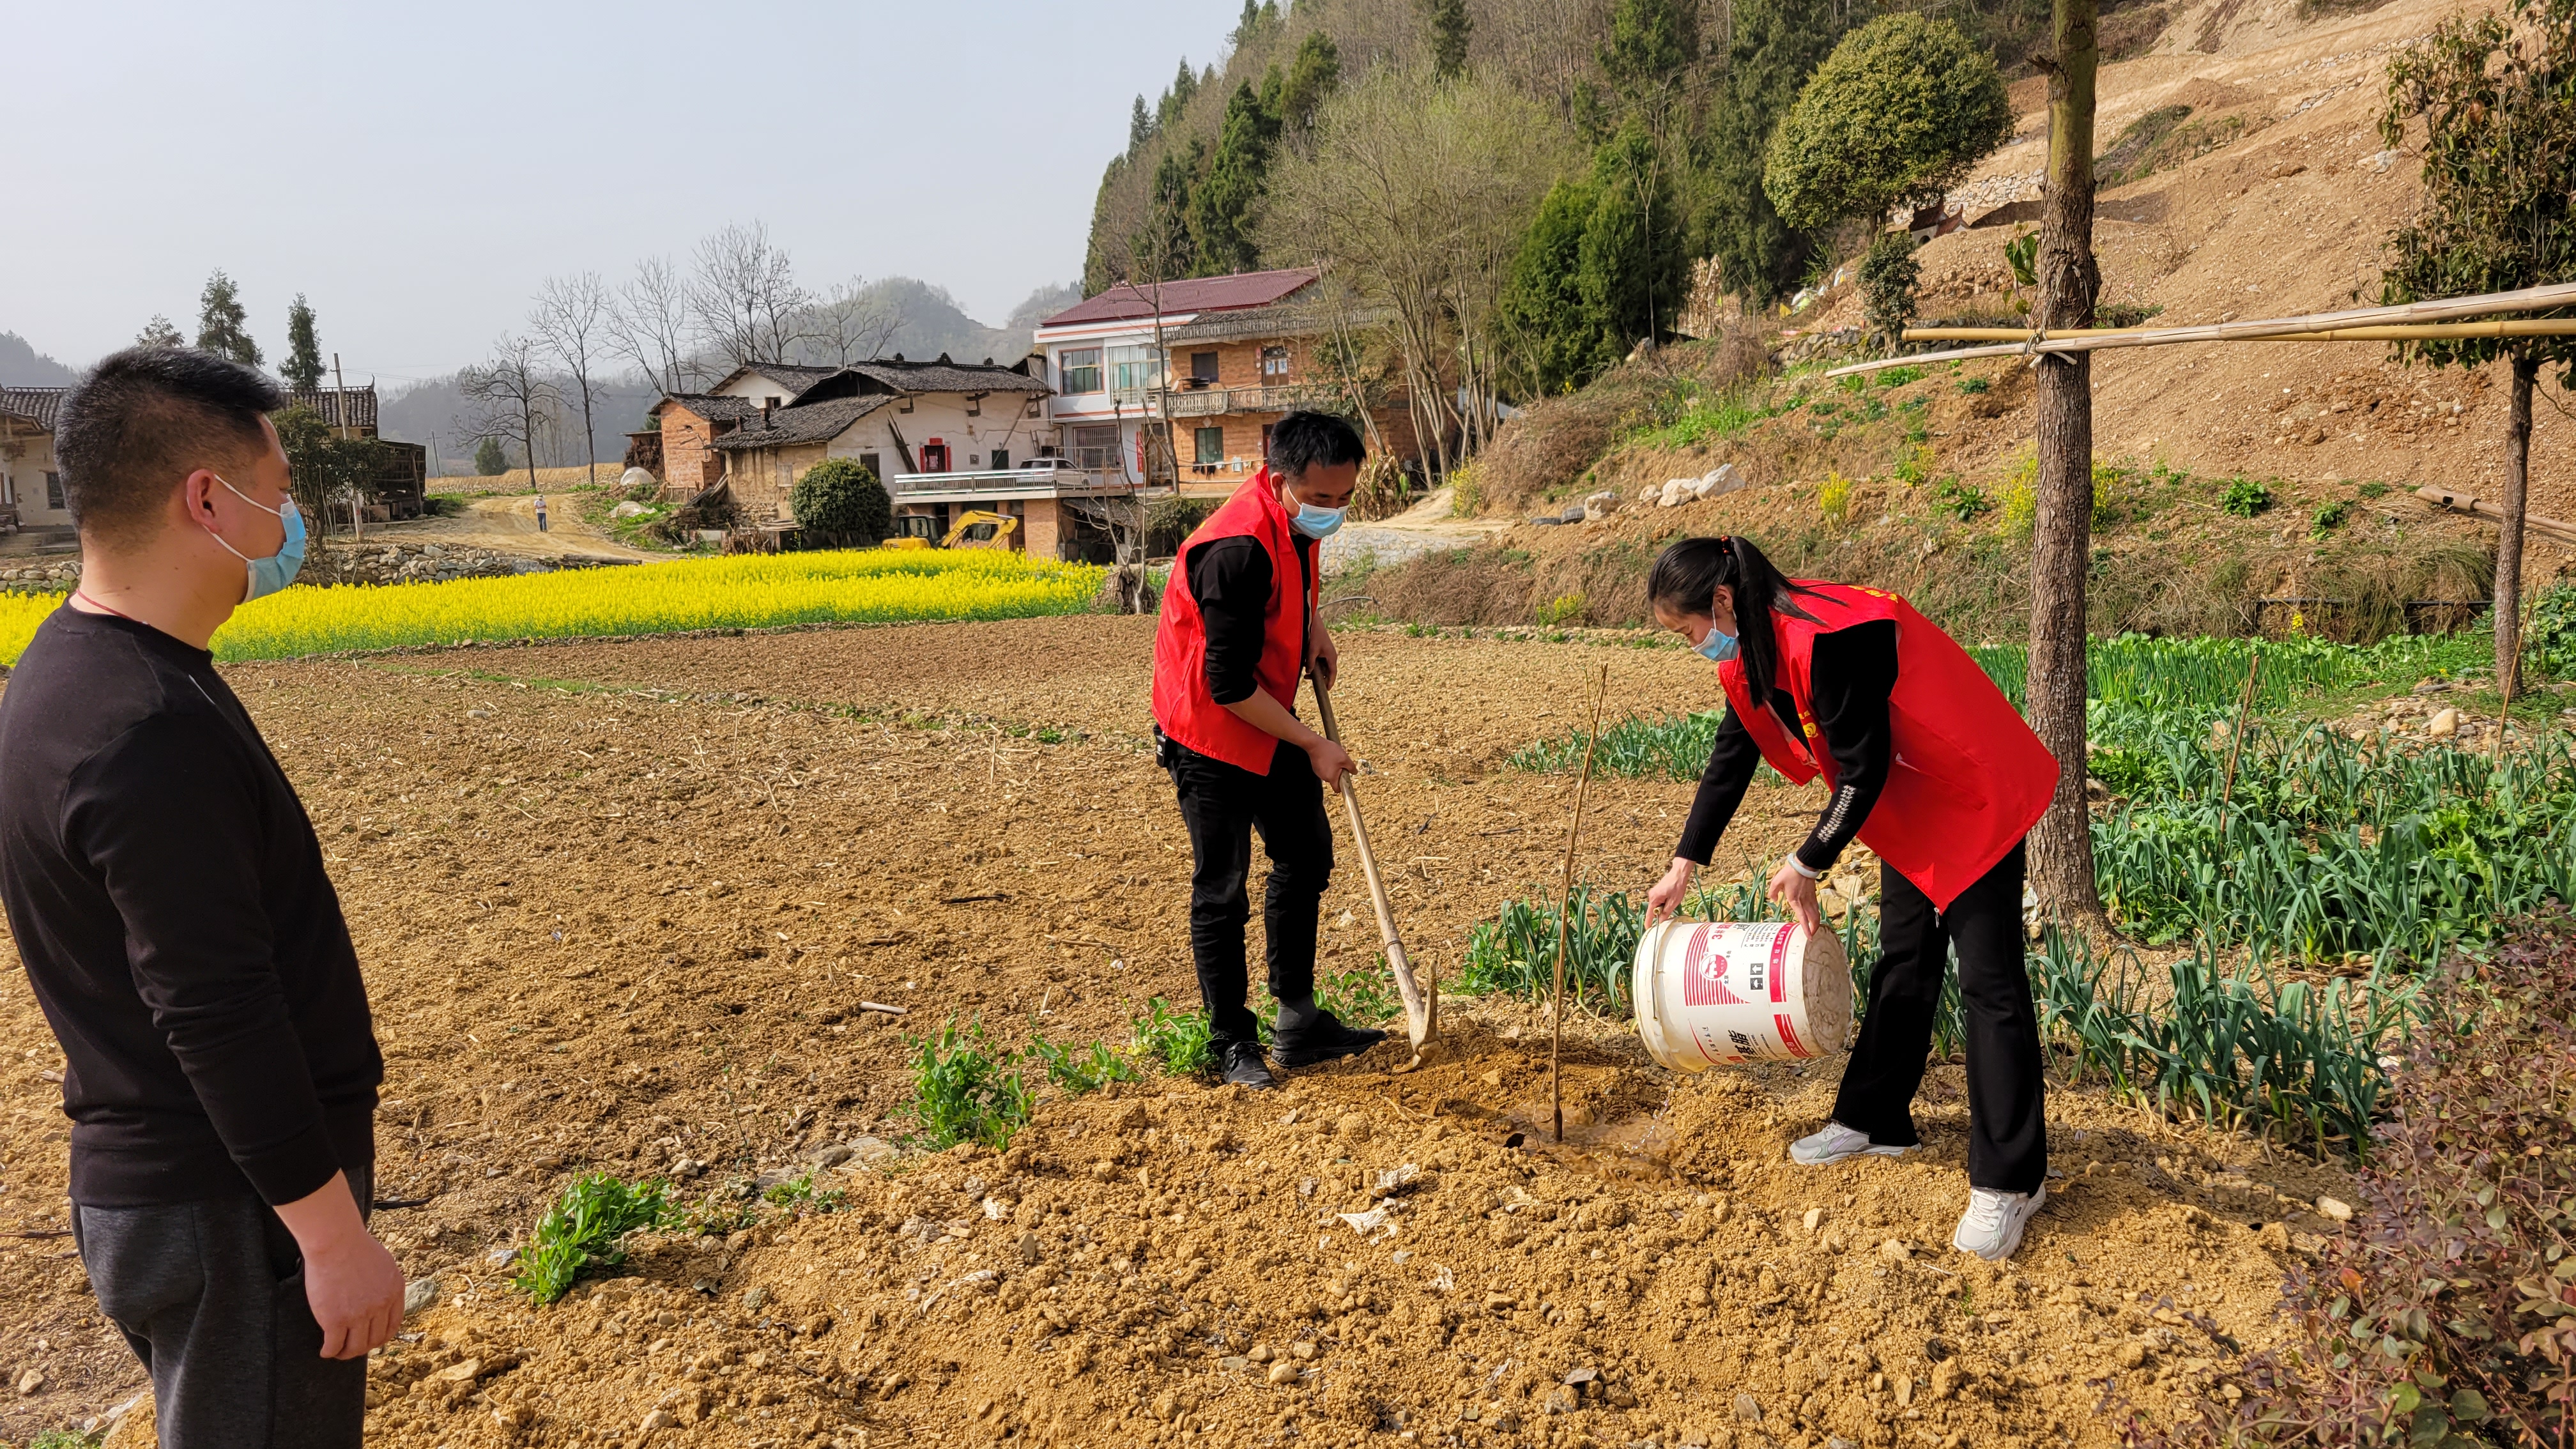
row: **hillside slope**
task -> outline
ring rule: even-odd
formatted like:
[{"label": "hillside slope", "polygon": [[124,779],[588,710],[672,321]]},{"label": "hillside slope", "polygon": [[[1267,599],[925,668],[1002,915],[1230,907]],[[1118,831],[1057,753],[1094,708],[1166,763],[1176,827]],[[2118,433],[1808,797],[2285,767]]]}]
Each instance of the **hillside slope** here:
[{"label": "hillside slope", "polygon": [[[1712,342],[1634,360],[1581,394],[1540,404],[1506,432],[1476,471],[1487,511],[1524,514],[1610,487],[1632,501],[1609,521],[1565,529],[1514,528],[1482,555],[1445,558],[1371,582],[1382,613],[1441,622],[1519,622],[1552,603],[1558,618],[1608,624],[1642,617],[1642,572],[1659,542],[1684,532],[1744,531],[1793,565],[1908,590],[1974,634],[2018,635],[2027,561],[2010,508],[2016,466],[2029,457],[2035,427],[2027,366],[2011,358],[1936,366],[1915,382],[1889,376],[1851,393],[1807,370],[1741,384],[1744,349]],[[2239,343],[2098,353],[2094,369],[2096,460],[2116,470],[2100,545],[2100,626],[2218,630],[2286,626],[2255,602],[2266,598],[2367,595],[2383,604],[2483,596],[2494,531],[2412,498],[2421,483],[2492,493],[2501,483],[2505,411],[2502,369],[2403,367],[2375,345]],[[2301,22],[2293,0],[2260,8],[2219,0],[2178,15],[2152,54],[2104,68],[2099,148],[2143,175],[2103,191],[2097,233],[2107,302],[2155,309],[2159,325],[2352,307],[2375,299],[2382,240],[2417,204],[2416,156],[2383,149],[2376,130],[2387,58],[2454,8],[2426,0]],[[2015,316],[2003,224],[1954,231],[1921,250],[1924,316],[2001,323]],[[2037,86],[2017,86],[2018,134],[1961,188],[1982,209],[2035,194],[2046,142]],[[2557,386],[2544,382],[2532,457],[2534,512],[2576,517],[2576,439]],[[1832,289],[1766,340],[1792,356],[1861,319],[1848,285]],[[1636,507],[1640,488],[1734,463],[1754,488],[1676,509]],[[2274,502],[2260,517],[2233,518],[2218,506],[2229,480],[2260,479]],[[2531,579],[2564,575],[2569,551],[2534,537]],[[1841,508],[1828,508],[1823,483],[1838,474],[1853,484]]]}]

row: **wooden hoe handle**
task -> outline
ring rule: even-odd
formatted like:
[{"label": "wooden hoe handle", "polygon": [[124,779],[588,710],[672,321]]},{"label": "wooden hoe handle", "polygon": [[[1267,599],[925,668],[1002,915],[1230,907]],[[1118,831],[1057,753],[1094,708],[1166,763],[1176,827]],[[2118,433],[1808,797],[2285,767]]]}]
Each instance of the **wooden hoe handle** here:
[{"label": "wooden hoe handle", "polygon": [[[1416,982],[1394,920],[1389,898],[1374,857],[1350,771],[1340,776],[1339,785],[1382,936],[1382,945],[1406,1010],[1410,1043],[1417,1053],[1436,1031],[1436,1001],[1425,994]],[[1321,678],[1310,674],[1326,737],[1338,744],[1341,740],[1329,692]]]}]

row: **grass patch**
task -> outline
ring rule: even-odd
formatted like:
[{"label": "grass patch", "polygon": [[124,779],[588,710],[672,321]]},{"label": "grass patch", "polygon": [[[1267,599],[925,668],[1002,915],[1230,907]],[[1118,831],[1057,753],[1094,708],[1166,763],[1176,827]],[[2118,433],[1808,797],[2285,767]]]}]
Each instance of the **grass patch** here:
[{"label": "grass patch", "polygon": [[1132,1020],[1134,1052],[1157,1063],[1166,1074],[1177,1076],[1197,1075],[1215,1068],[1211,1025],[1206,1014],[1174,1007],[1167,999],[1157,996],[1149,999],[1144,1013]]},{"label": "grass patch", "polygon": [[1022,1068],[1009,1051],[993,1049],[980,1020],[961,1027],[953,1014],[933,1036],[903,1038],[912,1051],[913,1099],[905,1110],[920,1126],[907,1141],[925,1151],[939,1151],[970,1141],[1000,1152],[1032,1116],[1035,1100]]},{"label": "grass patch", "polygon": [[1082,1096],[1112,1083],[1139,1080],[1140,1075],[1129,1060],[1102,1042],[1095,1041],[1081,1051],[1060,1043],[1049,1043],[1036,1034],[1033,1022],[1031,1041],[1026,1053],[1028,1059],[1040,1065],[1048,1081],[1067,1096]]},{"label": "grass patch", "polygon": [[621,1241],[627,1233],[660,1225],[670,1213],[666,1186],[658,1178],[630,1184],[606,1173],[589,1173],[575,1180],[539,1220],[527,1246],[517,1255],[520,1268],[511,1285],[542,1306],[560,1300],[584,1272],[613,1270],[626,1260]]}]

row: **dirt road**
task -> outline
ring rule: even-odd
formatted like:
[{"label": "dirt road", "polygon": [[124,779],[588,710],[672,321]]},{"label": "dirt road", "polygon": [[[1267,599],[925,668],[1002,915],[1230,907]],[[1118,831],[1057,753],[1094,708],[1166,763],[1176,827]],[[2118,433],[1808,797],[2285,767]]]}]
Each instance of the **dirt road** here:
[{"label": "dirt road", "polygon": [[429,542],[530,557],[554,557],[570,552],[651,561],[671,558],[669,553],[637,549],[616,540],[605,531],[583,520],[571,495],[549,495],[549,529],[539,532],[531,495],[474,497],[464,500],[466,510],[459,516],[436,516],[390,524],[370,525],[366,533],[370,541]]}]

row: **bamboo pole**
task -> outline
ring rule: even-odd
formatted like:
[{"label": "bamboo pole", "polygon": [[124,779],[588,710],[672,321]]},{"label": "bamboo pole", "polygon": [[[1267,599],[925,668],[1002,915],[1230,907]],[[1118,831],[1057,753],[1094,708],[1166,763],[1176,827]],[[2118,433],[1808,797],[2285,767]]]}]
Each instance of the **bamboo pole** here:
[{"label": "bamboo pole", "polygon": [[1927,362],[1995,356],[2094,351],[2114,348],[2208,342],[2271,340],[2291,334],[2342,331],[2365,325],[2448,321],[2487,313],[2543,310],[2576,305],[2576,282],[2483,295],[2288,317],[2119,332],[2025,335],[2021,341],[1881,359],[1828,370],[1829,378]]},{"label": "bamboo pole", "polygon": [[1577,845],[1599,726],[1602,703],[1605,698],[1608,666],[1603,664],[1598,672],[1585,750],[1578,778],[1561,879],[1559,918],[1551,1000],[1551,1039],[1550,1076],[1554,1142],[1563,1143],[1563,1120],[1561,1090],[1561,1041],[1564,1016],[1563,993],[1568,945],[1571,886]]},{"label": "bamboo pole", "polygon": [[[2376,325],[2279,334],[2243,340],[2294,342],[2343,341],[2418,341],[2576,335],[2576,319],[2498,320],[2480,322]],[[1901,336],[1908,341],[1943,340],[2022,343],[2048,337],[2137,335],[2150,329],[2140,328],[2063,329],[2042,334],[2028,329],[1993,327],[1924,327],[1906,329]]]}]

